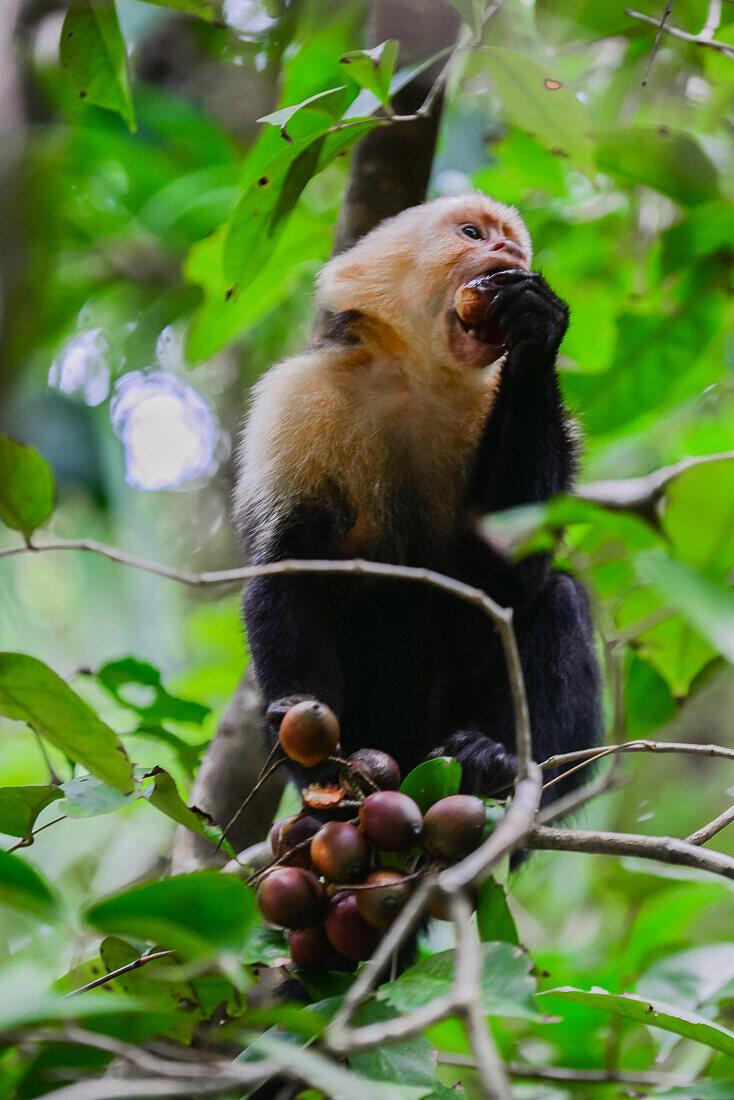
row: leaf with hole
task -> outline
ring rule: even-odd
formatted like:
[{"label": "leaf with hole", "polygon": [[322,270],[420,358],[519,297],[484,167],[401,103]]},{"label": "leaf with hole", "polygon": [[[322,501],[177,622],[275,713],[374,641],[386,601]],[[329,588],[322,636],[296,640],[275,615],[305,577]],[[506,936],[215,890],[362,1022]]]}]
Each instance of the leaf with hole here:
[{"label": "leaf with hole", "polygon": [[80,99],[86,102],[118,113],[133,132],[136,128],[134,110],[130,90],[126,50],[118,21],[114,0],[72,0],[63,22],[59,50],[61,68]]},{"label": "leaf with hole", "polygon": [[42,662],[28,655],[16,653],[0,653],[0,713],[8,718],[25,722],[39,735],[43,737],[74,761],[84,766],[94,776],[125,794],[131,792],[134,786],[132,768],[122,745],[113,730],[100,719],[88,704],[69,687],[67,683]]},{"label": "leaf with hole", "polygon": [[31,447],[17,442],[0,434],[0,518],[8,527],[21,532],[28,541],[33,532],[49,518],[53,510],[54,500],[54,481],[51,468],[38,452]]}]

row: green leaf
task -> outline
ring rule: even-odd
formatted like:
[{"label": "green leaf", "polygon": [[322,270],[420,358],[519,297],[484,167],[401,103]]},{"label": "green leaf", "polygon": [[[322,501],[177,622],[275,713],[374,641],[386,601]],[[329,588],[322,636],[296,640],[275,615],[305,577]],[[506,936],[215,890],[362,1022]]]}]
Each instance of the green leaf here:
[{"label": "green leaf", "polygon": [[685,217],[665,232],[662,237],[662,256],[661,261],[664,274],[685,269],[696,261],[731,257],[734,250],[734,207],[727,200],[701,204],[687,210]]},{"label": "green leaf", "polygon": [[[430,1100],[452,1100],[456,1094],[437,1080],[433,1048],[424,1035],[399,1042],[387,1044],[349,1056],[348,1062],[354,1072],[375,1081],[430,1087]],[[383,1002],[372,1000],[363,1005],[356,1014],[355,1025],[361,1027],[395,1018],[399,1014]]]},{"label": "green leaf", "polygon": [[[211,712],[209,706],[172,695],[163,687],[160,671],[148,663],[128,657],[104,665],[96,672],[96,678],[117,701],[149,721],[162,721],[169,720],[200,725]],[[154,696],[150,701],[136,702],[133,692],[140,687],[144,693]],[[133,693],[129,692],[132,685]]]},{"label": "green leaf", "polygon": [[616,995],[599,988],[586,991],[570,987],[564,987],[546,991],[538,996],[558,998],[588,1007],[595,1008],[642,1024],[657,1027],[703,1044],[734,1057],[734,1032],[697,1015],[660,1002],[653,1003],[646,999],[629,994]]},{"label": "green leaf", "polygon": [[65,799],[59,808],[69,817],[83,817],[114,813],[142,797],[142,791],[138,789],[122,794],[119,789],[112,787],[91,775],[81,775],[65,782],[60,786]]},{"label": "green leaf", "polygon": [[162,7],[170,8],[202,19],[208,22],[220,21],[222,17],[222,0],[147,0],[147,2]]},{"label": "green leaf", "polygon": [[648,1095],[655,1100],[730,1100],[734,1095],[734,1080],[718,1080],[702,1082],[694,1085],[675,1087],[671,1089],[658,1090]]},{"label": "green leaf", "polygon": [[[152,787],[145,792],[145,796],[151,804],[174,821],[215,844],[219,842],[222,836],[221,829],[215,825],[209,815],[196,807],[190,808],[182,801],[172,777],[163,769],[157,767],[146,774],[154,779]],[[234,855],[229,845],[225,842],[224,849]]]},{"label": "green leaf", "polygon": [[31,840],[33,827],[38,816],[45,807],[62,797],[62,791],[56,786],[16,786],[0,788],[0,833]]},{"label": "green leaf", "polygon": [[411,797],[418,805],[423,814],[435,803],[445,797],[459,793],[461,778],[461,765],[451,757],[439,757],[423,762],[410,772],[402,782],[400,790]]},{"label": "green leaf", "polygon": [[0,902],[4,905],[32,914],[46,921],[53,921],[58,915],[56,897],[48,883],[33,867],[14,854],[0,850]]},{"label": "green leaf", "polygon": [[667,682],[654,666],[634,654],[629,663],[625,686],[625,710],[629,737],[635,739],[645,737],[673,718],[676,712],[675,702]]},{"label": "green leaf", "polygon": [[248,930],[258,919],[254,895],[248,886],[235,876],[211,870],[207,870],[138,885],[118,893],[94,905],[87,911],[86,918],[89,924],[109,934],[134,936],[193,954],[207,955],[217,948],[239,950]]},{"label": "green leaf", "polygon": [[638,556],[636,566],[640,576],[655,587],[673,606],[678,608],[686,618],[716,650],[734,663],[734,591],[731,587],[714,583],[690,567],[660,552],[650,551]]},{"label": "green leaf", "polygon": [[[526,953],[508,943],[494,942],[482,944],[481,1005],[485,1014],[538,1020],[539,1015],[533,1000],[536,983],[529,973],[532,965]],[[454,951],[443,951],[414,965],[388,985],[382,987],[381,991],[388,1002],[401,1012],[409,1012],[451,991],[455,968]]]},{"label": "green leaf", "polygon": [[223,262],[225,278],[235,285],[238,292],[250,283],[270,256],[300,195],[310,180],[337,157],[345,153],[370,130],[379,124],[378,120],[367,120],[327,136],[325,132],[315,136],[311,135],[281,151],[266,165],[261,174],[245,191],[237,204],[229,222],[223,246]]},{"label": "green leaf", "polygon": [[325,115],[333,122],[337,122],[342,116],[345,100],[346,86],[339,86],[316,94],[299,103],[282,108],[261,117],[257,121],[278,127],[284,139],[290,142],[294,139],[287,133],[287,125],[295,115],[304,110],[308,110]]},{"label": "green leaf", "polygon": [[510,911],[503,886],[490,878],[478,889],[477,922],[480,937],[483,942],[500,941],[517,946],[520,942],[514,919]]},{"label": "green leaf", "polygon": [[258,1038],[253,1047],[283,1070],[297,1076],[335,1100],[386,1100],[418,1100],[429,1095],[432,1090],[430,1086],[417,1086],[392,1083],[384,1084],[356,1075],[320,1053],[286,1042],[271,1035],[265,1035]]},{"label": "green leaf", "polygon": [[595,131],[596,145],[596,162],[599,169],[625,183],[636,185],[642,184],[653,188],[686,206],[712,201],[720,197],[720,186],[717,170],[697,139],[690,134],[660,126],[624,125]]},{"label": "green leaf", "polygon": [[134,110],[130,91],[125,44],[121,33],[113,0],[72,0],[63,23],[60,44],[60,65],[79,97],[92,104],[119,113],[132,132],[136,129]]},{"label": "green leaf", "polygon": [[340,59],[340,64],[349,67],[349,75],[362,87],[373,93],[383,105],[389,101],[394,70],[399,48],[399,42],[395,40],[388,40],[369,50],[357,50],[346,53]]},{"label": "green leaf", "polygon": [[51,468],[38,452],[31,447],[17,442],[0,434],[0,518],[8,527],[21,532],[28,541],[34,530],[45,522],[53,512],[54,492],[54,481]]},{"label": "green leaf", "polygon": [[514,124],[534,137],[555,154],[569,158],[589,174],[592,169],[592,142],[589,136],[590,122],[584,108],[573,92],[562,84],[550,70],[523,54],[501,48],[493,47],[485,50],[489,72],[507,115]]},{"label": "green leaf", "polygon": [[734,562],[734,459],[725,459],[720,461],[702,464],[681,473],[666,488],[661,522],[677,557],[705,573],[712,579],[726,580]]},{"label": "green leaf", "polygon": [[486,4],[484,0],[448,0],[460,15],[462,19],[472,31],[477,39],[481,33],[483,24],[483,16]]},{"label": "green leaf", "polygon": [[28,655],[13,653],[0,653],[0,713],[9,718],[25,722],[74,761],[80,763],[93,775],[124,793],[132,791],[134,787],[132,769],[122,745],[112,729],[102,722],[87,703],[82,699],[48,666]]},{"label": "green leaf", "polygon": [[138,1014],[141,1010],[140,1003],[129,998],[117,996],[103,989],[79,994],[72,999],[65,998],[50,988],[47,974],[24,962],[12,962],[0,968],[0,1032],[27,1025],[56,1020],[91,1018],[115,1012]]}]

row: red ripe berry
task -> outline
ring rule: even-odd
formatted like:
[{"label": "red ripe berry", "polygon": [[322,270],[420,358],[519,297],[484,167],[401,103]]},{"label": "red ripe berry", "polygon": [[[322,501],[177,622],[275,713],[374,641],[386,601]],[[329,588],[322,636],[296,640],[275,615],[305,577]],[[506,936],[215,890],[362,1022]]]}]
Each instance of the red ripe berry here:
[{"label": "red ripe berry", "polygon": [[326,760],[335,750],[339,741],[340,731],[338,720],[331,709],[323,703],[307,700],[292,706],[285,714],[281,722],[279,735],[280,745],[289,758],[307,767],[312,767]]},{"label": "red ripe berry", "polygon": [[369,958],[375,949],[382,936],[381,932],[367,923],[358,911],[355,893],[343,892],[333,898],[328,911],[325,924],[326,934],[333,947],[342,955],[349,959],[357,961]]},{"label": "red ripe berry", "polygon": [[400,787],[401,777],[400,770],[394,759],[387,753],[374,749],[359,749],[348,758],[347,763],[356,768],[382,790],[396,790]]},{"label": "red ripe berry", "polygon": [[387,851],[398,851],[412,846],[420,838],[423,820],[419,807],[409,796],[397,791],[383,791],[367,796],[360,808],[359,815],[360,823],[367,837],[381,849]]},{"label": "red ripe berry", "polygon": [[358,910],[363,919],[372,926],[383,930],[389,927],[412,893],[413,883],[406,880],[404,872],[388,869],[371,872],[365,882],[363,887],[355,892]]},{"label": "red ripe berry", "polygon": [[311,842],[311,860],[316,870],[332,883],[357,883],[363,880],[369,868],[369,850],[364,837],[352,824],[341,822],[330,822],[322,826]]},{"label": "red ripe berry", "polygon": [[323,925],[316,925],[307,929],[289,932],[288,941],[292,960],[295,966],[302,969],[314,971],[326,971],[334,968],[339,956],[328,939]]},{"label": "red ripe berry", "polygon": [[325,893],[317,878],[307,870],[297,867],[282,866],[275,868],[266,875],[259,888],[258,898],[263,914],[269,922],[286,928],[299,929],[308,927],[318,922],[323,912],[325,901]]},{"label": "red ripe berry", "polygon": [[[314,817],[307,816],[282,819],[274,823],[270,835],[270,844],[275,856],[280,857],[307,841],[321,828],[321,822]],[[300,866],[306,868],[310,867],[310,845],[304,843],[304,848],[286,862],[288,866]]]},{"label": "red ripe berry", "polygon": [[453,795],[442,799],[434,804],[426,813],[423,820],[423,838],[426,849],[431,854],[452,862],[460,860],[478,847],[481,842],[486,823],[486,813],[483,800],[471,795]]}]

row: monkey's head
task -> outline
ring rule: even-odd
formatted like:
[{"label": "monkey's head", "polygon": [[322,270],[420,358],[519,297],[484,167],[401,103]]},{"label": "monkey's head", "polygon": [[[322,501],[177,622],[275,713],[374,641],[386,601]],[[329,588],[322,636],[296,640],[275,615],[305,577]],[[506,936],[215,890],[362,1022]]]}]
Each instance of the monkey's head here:
[{"label": "monkey's head", "polygon": [[457,288],[477,276],[514,267],[530,270],[531,248],[529,233],[517,211],[477,192],[469,195],[443,198],[406,210],[382,223],[353,247],[327,264],[319,277],[318,300],[320,307],[333,312],[356,311],[389,328],[401,345],[414,351],[428,363],[462,369],[487,367],[503,355],[501,350],[487,342],[488,333],[480,327],[472,330],[460,320],[453,305]]}]

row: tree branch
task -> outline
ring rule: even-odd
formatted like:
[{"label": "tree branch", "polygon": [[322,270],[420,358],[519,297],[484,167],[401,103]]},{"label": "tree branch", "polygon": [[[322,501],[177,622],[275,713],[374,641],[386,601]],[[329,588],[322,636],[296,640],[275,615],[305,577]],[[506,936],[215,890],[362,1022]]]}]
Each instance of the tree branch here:
[{"label": "tree branch", "polygon": [[[517,1063],[504,1063],[504,1070],[509,1076],[521,1078],[574,1083],[624,1083],[653,1086],[684,1087],[694,1083],[691,1078],[656,1071],[591,1070],[570,1068],[559,1066],[534,1066]],[[438,1052],[438,1063],[476,1069],[477,1065],[472,1057],[458,1054]]]},{"label": "tree branch", "polygon": [[734,879],[734,859],[717,852],[703,850],[685,841],[671,837],[659,837],[634,834],[554,828],[538,826],[525,838],[525,846],[530,849],[555,850],[621,856],[630,856],[655,860],[665,863],[687,866],[717,874],[729,879]]},{"label": "tree branch", "polygon": [[701,845],[705,843],[727,826],[734,821],[734,806],[732,806],[710,822],[685,838],[686,843],[694,845]]},{"label": "tree branch", "polygon": [[636,19],[647,24],[659,27],[663,31],[671,36],[697,45],[711,48],[729,57],[734,59],[734,47],[713,38],[705,37],[701,34],[696,35],[670,25],[661,26],[659,20],[631,9],[625,9],[625,14],[631,18]]}]

